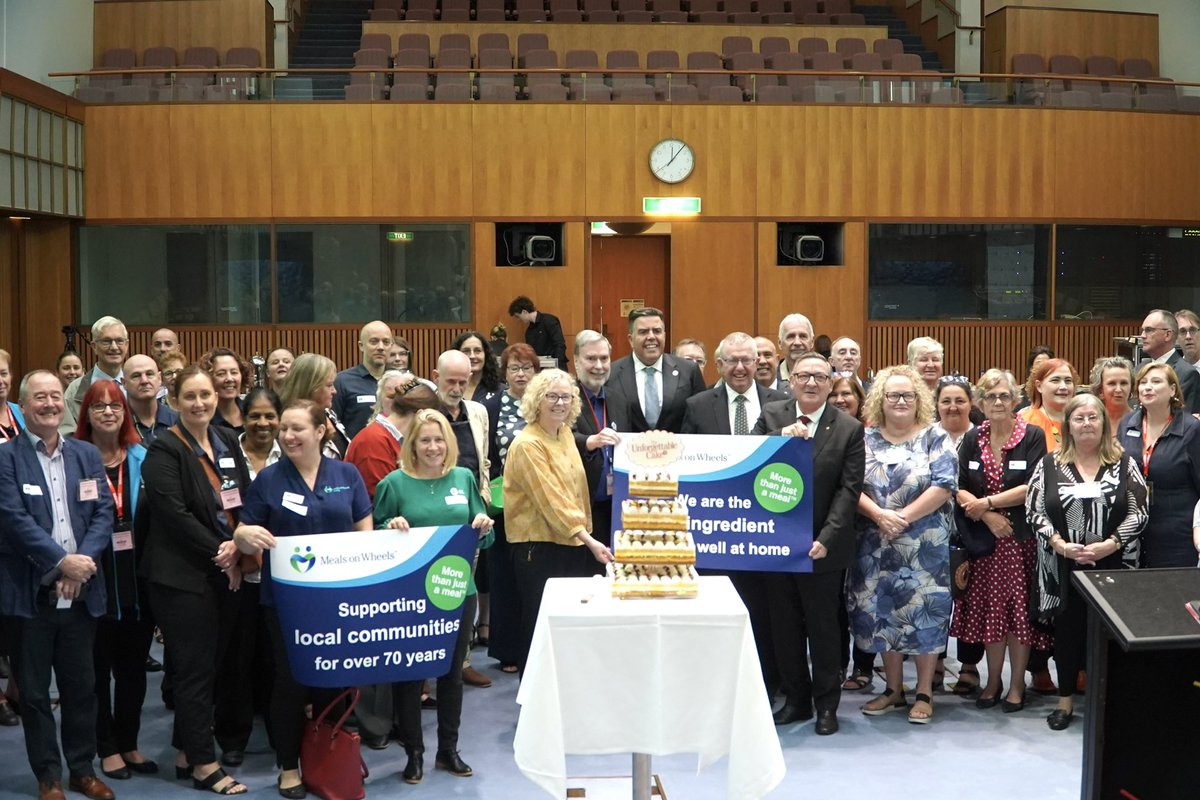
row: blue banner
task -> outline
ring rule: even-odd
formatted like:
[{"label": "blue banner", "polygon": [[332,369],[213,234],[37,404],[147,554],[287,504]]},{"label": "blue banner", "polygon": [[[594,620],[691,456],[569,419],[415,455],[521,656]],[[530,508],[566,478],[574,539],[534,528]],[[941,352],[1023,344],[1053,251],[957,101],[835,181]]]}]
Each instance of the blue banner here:
[{"label": "blue banner", "polygon": [[620,510],[629,493],[629,471],[665,471],[679,477],[679,491],[689,516],[688,527],[697,546],[697,568],[741,571],[811,572],[812,564],[808,554],[812,546],[812,441],[788,436],[675,435],[653,432],[623,437],[614,454],[613,530],[623,529]]},{"label": "blue banner", "polygon": [[460,625],[479,533],[468,526],[413,528],[407,532],[389,530],[281,537],[270,555],[272,587],[292,674],[300,685],[331,688],[434,678],[448,673]]}]

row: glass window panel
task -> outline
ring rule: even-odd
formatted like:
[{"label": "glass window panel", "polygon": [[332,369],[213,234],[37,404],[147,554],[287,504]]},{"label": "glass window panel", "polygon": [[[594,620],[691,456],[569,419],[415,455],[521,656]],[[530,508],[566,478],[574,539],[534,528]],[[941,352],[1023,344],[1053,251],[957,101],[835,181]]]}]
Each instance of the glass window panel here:
[{"label": "glass window panel", "polygon": [[26,140],[25,136],[26,126],[26,113],[29,107],[25,104],[20,102],[14,102],[13,106],[12,143],[11,148],[14,153],[25,154]]},{"label": "glass window panel", "polygon": [[6,153],[0,152],[0,207],[9,207],[13,206],[12,197],[12,156]]},{"label": "glass window panel", "polygon": [[12,162],[13,178],[13,186],[12,207],[16,209],[26,209],[26,172],[25,159],[15,155]]},{"label": "glass window panel", "polygon": [[39,137],[37,154],[39,158],[50,160],[56,157],[51,154],[51,131],[54,121],[54,116],[51,112],[43,110],[38,110]]},{"label": "glass window panel", "polygon": [[869,283],[869,318],[875,320],[902,319],[1046,319],[1050,226],[1022,225],[903,224],[870,226]]},{"label": "glass window panel", "polygon": [[24,168],[26,185],[26,192],[24,208],[31,210],[40,210],[40,187],[38,169],[38,163],[32,159],[26,159]]},{"label": "glass window panel", "polygon": [[56,116],[52,118],[51,133],[50,152],[48,158],[55,163],[59,164],[63,163],[64,157],[64,142],[65,118]]},{"label": "glass window panel", "polygon": [[13,102],[11,98],[5,97],[0,97],[0,151],[11,149],[11,132],[13,113]]},{"label": "glass window panel", "polygon": [[68,166],[80,166],[80,153],[82,126],[80,123],[73,121],[68,121],[67,126],[67,152],[66,157]]},{"label": "glass window panel", "polygon": [[38,162],[37,169],[39,189],[39,210],[46,211],[50,211],[51,207],[53,192],[52,184],[52,167],[50,164]]},{"label": "glass window panel", "polygon": [[1150,226],[1093,226],[1059,225],[1057,229],[1057,262],[1055,313],[1058,319],[1143,319],[1147,311],[1154,308],[1179,309],[1200,307],[1200,290],[1195,277],[1200,273],[1200,224],[1193,228]]},{"label": "glass window panel", "polygon": [[83,193],[83,176],[82,171],[72,170],[67,186],[68,196],[67,200],[68,204],[68,209],[67,213],[73,216],[82,217],[83,213],[82,199]]},{"label": "glass window panel", "polygon": [[130,226],[81,228],[79,241],[81,310],[87,320],[111,313],[130,324],[253,324],[271,322],[269,228],[265,226],[209,226]]},{"label": "glass window panel", "polygon": [[65,183],[67,176],[66,170],[60,166],[54,166],[52,169],[52,197],[51,212],[57,214],[67,214],[65,203],[66,188]]}]

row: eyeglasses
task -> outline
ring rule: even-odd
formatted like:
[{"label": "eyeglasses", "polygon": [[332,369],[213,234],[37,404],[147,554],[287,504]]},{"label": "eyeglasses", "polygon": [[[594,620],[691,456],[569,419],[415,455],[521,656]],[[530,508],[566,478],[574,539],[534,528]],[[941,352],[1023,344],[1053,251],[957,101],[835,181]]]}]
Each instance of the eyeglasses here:
[{"label": "eyeglasses", "polygon": [[1200,333],[1200,328],[1192,327],[1179,327],[1179,334],[1186,337],[1194,336],[1198,333]]},{"label": "eyeglasses", "polygon": [[125,338],[102,338],[95,341],[97,346],[103,349],[109,349],[115,347],[120,348],[126,346],[128,340]]},{"label": "eyeglasses", "polygon": [[563,404],[569,404],[573,399],[574,395],[570,394],[565,394],[547,393],[543,398],[552,405]]},{"label": "eyeglasses", "polygon": [[101,414],[108,410],[115,412],[113,413],[123,412],[123,405],[119,402],[97,402],[89,405],[89,410],[94,413]]},{"label": "eyeglasses", "polygon": [[748,367],[755,363],[756,359],[752,358],[723,358],[717,359],[726,365]]},{"label": "eyeglasses", "polygon": [[914,402],[917,396],[915,392],[889,392],[884,394],[884,398],[890,403],[895,404],[902,402],[906,404],[910,404]]},{"label": "eyeglasses", "polygon": [[1071,424],[1079,425],[1088,424],[1095,424],[1100,422],[1101,418],[1095,414],[1083,416],[1072,416],[1070,419]]},{"label": "eyeglasses", "polygon": [[1170,328],[1162,327],[1151,327],[1147,326],[1141,328],[1141,334],[1144,336],[1150,335],[1156,331],[1170,331]]},{"label": "eyeglasses", "polygon": [[1013,395],[1009,393],[1001,393],[997,394],[993,393],[989,393],[984,395],[982,399],[985,403],[994,404],[998,402],[1006,404],[1013,400]]},{"label": "eyeglasses", "polygon": [[535,368],[533,365],[521,364],[514,364],[516,363],[507,365],[507,372],[514,374],[519,374],[523,373],[530,374],[535,372]]},{"label": "eyeglasses", "polygon": [[402,356],[406,357],[410,355],[410,351],[403,349],[397,351],[395,355]]},{"label": "eyeglasses", "polygon": [[162,374],[163,378],[174,378],[179,375],[182,371],[182,369],[169,369],[167,370],[163,370],[161,374]]},{"label": "eyeglasses", "polygon": [[818,385],[822,385],[826,383],[830,380],[830,376],[822,373],[797,373],[791,373],[790,379],[795,381],[800,384],[804,384],[811,381]]}]

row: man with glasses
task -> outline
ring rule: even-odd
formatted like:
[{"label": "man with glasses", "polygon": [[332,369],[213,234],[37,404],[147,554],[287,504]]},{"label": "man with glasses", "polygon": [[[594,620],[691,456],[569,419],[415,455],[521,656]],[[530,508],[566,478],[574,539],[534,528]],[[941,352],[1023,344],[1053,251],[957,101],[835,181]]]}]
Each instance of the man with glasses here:
[{"label": "man with glasses", "polygon": [[128,334],[124,323],[112,316],[103,316],[94,322],[91,331],[91,346],[97,358],[92,371],[71,382],[65,393],[65,409],[59,430],[65,436],[74,436],[81,410],[82,398],[92,383],[99,380],[113,380],[123,387],[122,368],[128,354]]},{"label": "man with glasses", "polygon": [[818,717],[815,729],[819,736],[838,732],[837,710],[841,693],[841,669],[844,657],[842,624],[839,620],[842,585],[855,554],[856,535],[854,526],[858,501],[863,489],[865,465],[864,425],[827,402],[832,386],[832,367],[821,354],[810,352],[798,357],[789,376],[794,398],[766,404],[753,433],[804,437],[812,440],[813,474],[813,544],[808,554],[813,561],[812,573],[768,573],[766,579],[774,647],[786,695],[785,703],[774,716],[777,726],[811,719],[815,708]]},{"label": "man with glasses", "polygon": [[619,437],[610,418],[605,386],[611,373],[611,343],[601,334],[593,330],[582,330],[575,337],[574,352],[575,374],[581,389],[582,410],[575,423],[574,434],[587,479],[592,511],[593,536],[607,546],[611,546],[612,488],[611,484],[613,447],[619,443]]},{"label": "man with glasses", "polygon": [[1200,340],[1196,339],[1200,331],[1200,315],[1189,309],[1182,309],[1174,313],[1178,326],[1178,335],[1177,344],[1182,351],[1184,359],[1191,365],[1196,366],[1200,361]]},{"label": "man with glasses", "polygon": [[650,306],[632,310],[629,315],[629,340],[633,353],[614,363],[608,385],[608,407],[620,432],[641,432],[651,430],[663,430],[680,433],[684,419],[687,399],[707,389],[700,369],[692,362],[665,352],[667,341],[663,312]]},{"label": "man with glasses", "polygon": [[1151,361],[1168,365],[1173,368],[1183,391],[1184,405],[1188,413],[1200,413],[1200,373],[1185,359],[1182,351],[1176,344],[1179,337],[1179,324],[1176,317],[1172,312],[1161,309],[1154,309],[1146,316],[1141,329],[1143,361],[1139,368]]},{"label": "man with glasses", "polygon": [[377,398],[376,394],[379,378],[387,367],[388,352],[393,343],[392,332],[386,323],[376,320],[365,324],[360,331],[359,344],[361,363],[337,374],[334,385],[336,392],[332,401],[333,412],[341,422],[349,439],[353,439],[368,423]]}]

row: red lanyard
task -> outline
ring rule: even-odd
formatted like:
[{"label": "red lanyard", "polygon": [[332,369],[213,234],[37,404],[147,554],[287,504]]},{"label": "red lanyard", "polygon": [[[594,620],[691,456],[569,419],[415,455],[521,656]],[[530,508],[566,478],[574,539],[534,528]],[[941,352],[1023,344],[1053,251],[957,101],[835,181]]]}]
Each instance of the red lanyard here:
[{"label": "red lanyard", "polygon": [[1147,420],[1143,417],[1142,429],[1144,446],[1142,461],[1143,471],[1144,477],[1148,478],[1150,460],[1153,452],[1158,442],[1173,419],[1173,414],[1172,414],[1160,430],[1158,435],[1152,444],[1148,440]]},{"label": "red lanyard", "polygon": [[124,474],[124,467],[125,461],[123,458],[118,468],[118,482],[115,488],[106,470],[105,477],[111,492],[114,500],[117,520],[121,521],[124,519],[123,508],[124,499],[123,496]]},{"label": "red lanyard", "polygon": [[605,401],[597,397],[595,398],[602,401],[603,412],[603,424],[601,424],[601,419],[596,415],[594,405],[592,401],[592,396],[587,396],[588,406],[592,414],[597,426],[597,433],[607,427],[607,406]]}]

